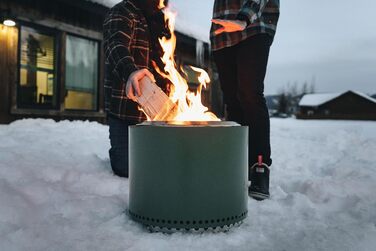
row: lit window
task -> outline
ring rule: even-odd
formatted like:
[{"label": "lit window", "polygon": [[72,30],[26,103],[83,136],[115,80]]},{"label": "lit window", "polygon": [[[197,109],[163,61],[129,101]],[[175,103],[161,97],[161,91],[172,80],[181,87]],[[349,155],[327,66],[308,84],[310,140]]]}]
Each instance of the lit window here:
[{"label": "lit window", "polygon": [[55,57],[55,38],[52,36],[28,27],[21,27],[20,64],[20,79],[18,91],[18,105],[25,108],[42,107],[51,107],[56,106],[57,101],[56,88],[56,81],[55,66],[56,62]]},{"label": "lit window", "polygon": [[66,57],[65,86],[66,90],[65,97],[65,109],[88,110],[96,110],[97,108],[98,71],[98,42],[93,41],[69,35],[66,37]]}]

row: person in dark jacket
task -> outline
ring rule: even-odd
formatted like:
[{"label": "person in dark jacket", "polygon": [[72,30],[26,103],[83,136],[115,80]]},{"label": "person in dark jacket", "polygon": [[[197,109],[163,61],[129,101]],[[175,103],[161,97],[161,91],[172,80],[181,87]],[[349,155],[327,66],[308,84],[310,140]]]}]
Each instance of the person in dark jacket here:
[{"label": "person in dark jacket", "polygon": [[134,100],[136,95],[140,95],[139,82],[142,78],[147,77],[154,81],[155,80],[152,68],[152,60],[158,61],[161,56],[161,49],[156,45],[159,37],[166,36],[168,33],[164,18],[163,12],[159,9],[159,0],[124,0],[111,8],[106,17],[103,26],[103,35],[105,58],[105,76],[104,80],[105,106],[108,120],[111,148],[109,152],[112,169],[115,174],[122,177],[128,177],[128,126],[138,124],[146,119],[143,113],[138,109],[138,105]]},{"label": "person in dark jacket", "polygon": [[242,125],[249,125],[249,174],[251,182],[249,189],[249,195],[259,201],[269,197],[269,181],[270,167],[272,163],[270,141],[270,124],[268,111],[264,95],[264,83],[270,47],[273,41],[279,17],[279,0],[215,0],[211,34],[211,45],[215,62],[217,66],[225,103],[229,120],[235,121]]}]

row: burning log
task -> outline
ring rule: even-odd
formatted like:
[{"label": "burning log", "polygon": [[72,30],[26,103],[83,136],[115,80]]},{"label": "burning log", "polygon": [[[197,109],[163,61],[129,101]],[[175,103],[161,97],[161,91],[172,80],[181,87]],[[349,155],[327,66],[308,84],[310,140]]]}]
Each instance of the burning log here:
[{"label": "burning log", "polygon": [[136,100],[141,107],[142,111],[146,114],[149,120],[156,121],[168,121],[173,119],[176,115],[178,110],[178,106],[154,83],[147,77],[144,77],[140,82],[141,96],[137,97],[136,96]]}]

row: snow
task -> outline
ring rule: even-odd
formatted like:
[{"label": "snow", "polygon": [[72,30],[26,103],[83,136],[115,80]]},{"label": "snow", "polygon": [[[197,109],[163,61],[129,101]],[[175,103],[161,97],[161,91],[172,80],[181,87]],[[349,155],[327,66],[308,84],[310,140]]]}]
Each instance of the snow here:
[{"label": "snow", "polygon": [[299,106],[318,106],[323,104],[338,97],[342,95],[344,93],[318,93],[314,94],[307,94],[303,96],[299,103]]},{"label": "snow", "polygon": [[10,125],[0,125],[0,250],[135,250],[211,250],[374,250],[376,243],[376,135],[376,122],[342,121],[303,121],[292,119],[271,119],[271,136],[273,151],[273,163],[271,171],[271,199],[261,202],[248,199],[249,215],[242,225],[224,233],[213,233],[195,234],[181,233],[171,234],[151,233],[133,221],[124,213],[128,203],[128,180],[113,176],[110,167],[108,153],[109,146],[108,127],[94,122],[67,121],[57,122],[40,119],[18,120]]},{"label": "snow", "polygon": [[376,99],[373,98],[363,93],[355,91],[344,91],[346,92],[338,93],[325,93],[307,94],[303,96],[303,97],[299,103],[300,106],[319,106],[332,100],[338,97],[343,95],[348,92],[352,92],[352,93],[362,97],[374,103],[376,103]]},{"label": "snow", "polygon": [[[169,4],[171,8],[174,12],[178,13],[176,21],[176,30],[182,33],[197,39],[205,42],[209,42],[209,37],[211,22],[214,0],[174,0],[170,0]],[[121,1],[119,0],[88,0],[105,6],[110,8]]]}]

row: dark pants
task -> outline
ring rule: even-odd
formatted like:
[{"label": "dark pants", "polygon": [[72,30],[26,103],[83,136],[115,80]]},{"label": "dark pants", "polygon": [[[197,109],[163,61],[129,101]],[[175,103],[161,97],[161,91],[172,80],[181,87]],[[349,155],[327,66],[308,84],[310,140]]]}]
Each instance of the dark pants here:
[{"label": "dark pants", "polygon": [[222,49],[214,52],[214,57],[218,70],[222,90],[224,94],[224,101],[226,105],[228,120],[234,121],[240,124],[249,126],[249,162],[251,166],[257,161],[257,156],[262,154],[264,163],[271,165],[270,132],[270,123],[268,111],[264,94],[264,80],[266,72],[270,47],[273,39],[267,34],[261,34],[253,36],[242,42],[234,46]]},{"label": "dark pants", "polygon": [[112,116],[108,116],[109,132],[109,136],[111,145],[111,149],[109,151],[110,160],[112,169],[115,174],[121,177],[128,177],[128,159],[129,161],[128,154],[128,142],[129,138],[128,133],[128,126],[137,124],[132,121],[122,120]]}]

